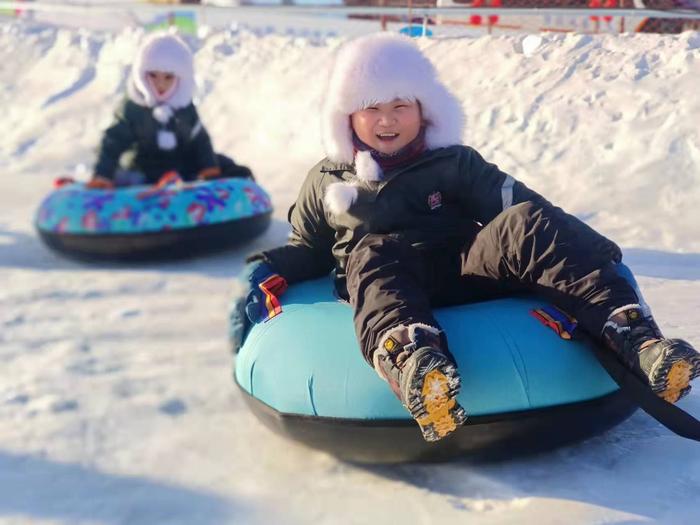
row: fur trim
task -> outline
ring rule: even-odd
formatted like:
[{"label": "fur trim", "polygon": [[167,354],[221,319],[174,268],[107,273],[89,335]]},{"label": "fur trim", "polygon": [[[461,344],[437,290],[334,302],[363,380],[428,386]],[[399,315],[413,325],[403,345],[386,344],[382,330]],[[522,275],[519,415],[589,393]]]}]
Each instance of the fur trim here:
[{"label": "fur trim", "polygon": [[413,323],[408,325],[409,333],[409,338],[413,341],[415,337],[415,332],[416,328],[420,328],[435,335],[440,336],[441,330],[435,327],[422,323]]},{"label": "fur trim", "polygon": [[617,321],[613,318],[628,310],[641,310],[643,317],[651,317],[651,308],[645,303],[638,304],[630,304],[619,307],[614,310],[609,314],[608,318],[601,331],[601,337],[607,328],[613,328],[619,333],[625,332],[630,330],[630,327],[626,326],[620,326]]},{"label": "fur trim", "polygon": [[132,68],[131,77],[127,90],[129,98],[135,103],[149,107],[157,106],[158,101],[146,76],[146,71],[161,71],[173,73],[178,77],[177,87],[166,103],[175,109],[186,107],[191,103],[195,87],[193,57],[191,52],[186,43],[176,35],[160,32],[149,36],[144,42],[139,50]]},{"label": "fur trim", "polygon": [[173,132],[165,130],[159,130],[157,136],[157,142],[160,149],[165,150],[170,150],[174,149],[177,145],[177,140],[176,136]]},{"label": "fur trim", "polygon": [[381,352],[377,350],[384,349],[384,343],[397,331],[406,329],[408,332],[409,340],[414,341],[416,328],[420,328],[433,334],[439,336],[441,332],[438,328],[422,323],[412,323],[408,325],[400,324],[388,329],[383,333],[378,342],[373,353],[373,367],[380,377],[386,381],[387,379],[381,372],[378,361]]},{"label": "fur trim", "polygon": [[373,158],[369,151],[358,151],[355,156],[355,168],[357,177],[365,181],[371,181],[376,182],[383,179],[383,172],[380,166]]},{"label": "fur trim", "polygon": [[383,348],[385,341],[394,333],[398,330],[407,329],[409,338],[412,342],[415,337],[415,332],[416,328],[420,328],[435,335],[439,336],[441,332],[438,328],[422,323],[412,323],[407,325],[401,324],[386,330],[381,336],[377,345],[377,348]]},{"label": "fur trim", "polygon": [[431,149],[461,144],[464,119],[461,103],[441,82],[431,62],[410,38],[388,33],[379,33],[358,38],[343,45],[337,54],[331,71],[327,94],[322,112],[322,138],[326,154],[331,161],[349,163],[353,161],[353,151],[352,134],[349,115],[374,103],[388,102],[397,98],[417,100],[421,103],[423,115],[428,124],[426,131],[426,146]]},{"label": "fur trim", "polygon": [[173,117],[174,111],[170,106],[163,104],[153,107],[152,113],[153,117],[160,123],[165,124]]},{"label": "fur trim", "polygon": [[326,189],[324,197],[324,203],[333,215],[339,215],[349,210],[352,205],[358,198],[358,190],[355,184],[344,182],[337,182],[329,185]]},{"label": "fur trim", "polygon": [[642,307],[640,304],[630,304],[619,307],[612,311],[608,317],[608,319],[612,318],[614,316],[627,310],[640,309],[641,311]]}]

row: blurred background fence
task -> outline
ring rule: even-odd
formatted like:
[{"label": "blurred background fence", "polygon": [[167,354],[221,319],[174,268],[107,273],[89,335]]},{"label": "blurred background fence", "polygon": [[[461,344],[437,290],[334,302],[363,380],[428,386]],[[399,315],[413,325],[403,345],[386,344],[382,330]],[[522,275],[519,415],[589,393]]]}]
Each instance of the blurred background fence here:
[{"label": "blurred background fence", "polygon": [[[119,1],[24,1],[0,1],[0,20],[23,18],[63,25],[93,28],[136,26],[151,30],[175,26],[182,32],[194,34],[213,27],[246,26],[258,32],[278,32],[300,34],[315,32],[326,36],[341,33],[361,33],[383,29],[399,30],[413,36],[429,36],[439,34],[469,34],[542,31],[594,33],[652,32],[659,33],[678,33],[689,30],[700,30],[700,0],[431,0],[419,2],[408,0],[353,0],[316,4],[302,0],[298,3],[288,0],[276,4],[230,0],[215,0],[172,2],[159,1],[147,2]],[[107,21],[104,16],[105,11],[111,12]]]}]

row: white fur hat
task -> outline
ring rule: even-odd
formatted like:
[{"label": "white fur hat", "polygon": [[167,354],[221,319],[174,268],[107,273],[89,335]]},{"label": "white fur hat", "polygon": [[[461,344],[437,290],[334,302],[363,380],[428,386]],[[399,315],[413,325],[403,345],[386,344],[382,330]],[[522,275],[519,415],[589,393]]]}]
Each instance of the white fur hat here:
[{"label": "white fur hat", "polygon": [[[381,169],[368,152],[359,152],[355,157],[349,115],[373,104],[389,102],[397,98],[420,101],[422,114],[427,123],[425,139],[427,148],[432,149],[461,144],[464,119],[461,103],[441,82],[433,65],[410,38],[390,33],[378,33],[361,37],[344,44],[338,51],[332,69],[322,113],[322,139],[326,154],[331,161],[342,163],[355,163],[356,173],[360,180],[381,180],[382,174]],[[347,211],[357,197],[357,188],[348,183],[336,183],[329,186],[324,200],[333,213]],[[345,188],[335,187],[339,184],[343,184]]]},{"label": "white fur hat", "polygon": [[195,86],[193,56],[187,44],[178,36],[168,33],[159,32],[151,35],[146,39],[140,48],[132,68],[131,81],[129,85],[129,94],[131,99],[151,107],[155,107],[158,103],[146,76],[147,71],[159,71],[173,73],[178,77],[178,84],[176,90],[168,100],[167,105],[175,109],[186,107],[191,103]]}]

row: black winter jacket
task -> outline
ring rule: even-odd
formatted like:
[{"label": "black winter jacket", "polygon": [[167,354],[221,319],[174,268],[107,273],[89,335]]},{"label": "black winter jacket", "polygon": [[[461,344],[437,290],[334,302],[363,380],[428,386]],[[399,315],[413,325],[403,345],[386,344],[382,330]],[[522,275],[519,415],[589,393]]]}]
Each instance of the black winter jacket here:
[{"label": "black winter jacket", "polygon": [[327,186],[335,182],[356,180],[353,166],[336,164],[324,159],[310,171],[288,216],[293,231],[287,244],[255,255],[250,259],[263,259],[290,283],[319,277],[335,269],[338,292],[345,297],[345,269],[349,254],[362,237],[370,233],[403,235],[412,245],[420,249],[440,250],[459,249],[471,241],[478,230],[505,209],[515,204],[528,201],[554,208],[563,228],[570,228],[592,250],[600,250],[614,260],[621,259],[620,248],[578,219],[553,206],[539,194],[484,160],[475,149],[465,146],[453,146],[427,152],[409,165],[387,173],[381,182],[362,182],[357,200],[348,211],[337,216],[330,213],[323,200]]},{"label": "black winter jacket", "polygon": [[[115,113],[115,121],[105,131],[102,139],[94,172],[101,176],[112,179],[118,167],[143,173],[148,183],[156,183],[164,173],[173,170],[177,171],[186,179],[193,179],[200,170],[219,166],[208,134],[201,122],[193,104],[177,110],[166,124],[161,123],[152,115],[152,108],[139,105],[126,98]],[[169,131],[175,134],[177,141],[176,147],[171,150],[160,149],[157,140],[159,130]]]}]

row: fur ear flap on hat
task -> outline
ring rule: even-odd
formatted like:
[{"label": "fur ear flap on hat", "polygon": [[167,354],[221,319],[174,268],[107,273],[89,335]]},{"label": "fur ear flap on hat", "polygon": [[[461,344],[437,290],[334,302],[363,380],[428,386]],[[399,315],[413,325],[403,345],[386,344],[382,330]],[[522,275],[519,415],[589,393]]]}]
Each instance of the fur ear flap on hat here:
[{"label": "fur ear flap on hat", "polygon": [[130,99],[138,104],[153,107],[159,104],[146,75],[148,71],[158,71],[171,73],[178,77],[177,85],[172,94],[165,103],[175,109],[186,107],[191,103],[195,87],[193,57],[188,45],[179,37],[169,33],[159,32],[151,35],[144,41],[138,52],[132,68],[131,75],[127,90]]},{"label": "fur ear flap on hat", "polygon": [[327,157],[332,161],[340,163],[354,163],[358,178],[368,181],[382,180],[381,169],[368,152],[355,152],[349,115],[373,104],[389,102],[396,99],[416,100],[420,102],[423,117],[427,124],[425,131],[425,140],[428,150],[462,144],[464,117],[460,101],[442,84],[432,63],[409,38],[391,33],[379,33],[358,38],[343,45],[337,53],[332,68],[322,112],[322,140]]}]

